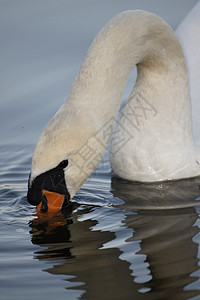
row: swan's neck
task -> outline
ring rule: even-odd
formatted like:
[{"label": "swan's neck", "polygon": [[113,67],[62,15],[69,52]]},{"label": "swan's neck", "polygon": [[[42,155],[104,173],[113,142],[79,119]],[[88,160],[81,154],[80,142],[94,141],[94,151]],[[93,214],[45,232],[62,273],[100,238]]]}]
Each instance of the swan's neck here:
[{"label": "swan's neck", "polygon": [[[174,120],[174,115],[178,122],[183,126],[190,130],[190,116],[188,116],[189,105],[187,75],[185,61],[180,45],[171,28],[160,18],[150,13],[138,11],[122,13],[109,22],[107,26],[98,34],[89,50],[69,95],[69,99],[76,106],[88,107],[88,117],[94,118],[94,110],[95,112],[95,119],[101,119],[101,127],[107,122],[110,117],[116,117],[119,109],[124,88],[130,73],[134,66],[138,65],[138,76],[135,90],[143,95],[147,101],[159,111],[164,113],[163,117]],[[176,111],[176,107],[182,108]]]},{"label": "swan's neck", "polygon": [[[91,127],[95,125],[93,136],[101,139],[101,144],[106,145],[109,138],[109,130],[114,124],[119,109],[124,88],[133,67],[137,64],[138,76],[134,89],[125,108],[119,125],[113,139],[110,158],[112,168],[117,175],[131,180],[150,181],[173,179],[191,176],[186,165],[191,165],[190,160],[186,161],[189,156],[195,156],[190,152],[192,146],[190,108],[187,73],[185,59],[180,45],[173,31],[161,18],[146,12],[137,11],[122,13],[112,20],[96,37],[85,59],[72,88],[69,98],[74,104],[83,107],[91,121]],[[105,134],[97,134],[103,130],[108,133],[105,140]],[[191,172],[196,174],[196,161],[195,164],[195,172]],[[138,105],[141,106],[138,111]]]},{"label": "swan's neck", "polygon": [[[57,132],[53,137],[55,146],[58,130],[62,131],[59,136],[64,136],[63,143],[55,152],[55,165],[65,158],[67,148],[71,151],[67,153],[70,162],[66,174],[66,181],[72,197],[82,184],[97,166],[101,159],[111,135],[119,109],[124,88],[133,67],[137,64],[138,76],[134,89],[126,106],[123,111],[122,119],[114,136],[111,149],[111,165],[114,171],[118,175],[131,180],[151,181],[184,177],[195,176],[197,170],[176,175],[176,169],[185,169],[185,157],[190,157],[188,150],[191,146],[190,102],[188,95],[188,88],[186,66],[181,47],[171,28],[160,18],[150,13],[142,11],[128,11],[117,16],[107,24],[97,36],[91,46],[82,65],[79,73],[74,82],[65,104],[50,123],[43,135],[51,144],[52,138],[48,136],[49,132]],[[146,105],[144,116],[140,119],[141,111],[137,112],[137,105]],[[123,141],[124,135],[128,135],[128,140],[119,145],[119,139]],[[141,125],[139,129],[134,125],[135,120]],[[137,115],[137,121],[133,115],[134,110]],[[188,159],[186,165],[192,165]],[[35,155],[36,161],[39,155]]]}]

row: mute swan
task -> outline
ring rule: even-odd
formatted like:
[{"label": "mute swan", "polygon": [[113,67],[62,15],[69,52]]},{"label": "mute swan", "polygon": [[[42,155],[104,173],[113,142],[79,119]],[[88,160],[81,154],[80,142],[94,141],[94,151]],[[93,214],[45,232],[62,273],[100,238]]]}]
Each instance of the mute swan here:
[{"label": "mute swan", "polygon": [[36,145],[32,160],[32,168],[29,180],[28,199],[29,203],[36,205],[43,211],[53,208],[49,199],[49,191],[54,192],[57,198],[62,194],[59,206],[64,205],[75,194],[97,166],[102,158],[113,130],[119,109],[123,91],[131,70],[137,65],[138,74],[135,86],[124,108],[120,121],[113,137],[110,153],[111,167],[115,174],[125,179],[134,181],[151,182],[193,177],[200,175],[200,152],[194,145],[191,131],[190,102],[188,90],[188,80],[185,59],[179,42],[170,26],[159,17],[146,11],[137,10],[123,12],[112,19],[100,32],[94,40],[89,50],[65,102],[44,129]]},{"label": "mute swan", "polygon": [[200,143],[200,104],[199,106],[200,88],[199,74],[200,66],[200,2],[198,2],[193,8],[190,12],[177,28],[176,32],[183,48],[187,63],[188,67],[189,77],[189,81],[191,101],[192,111],[192,116],[193,134],[195,143],[199,145]]}]

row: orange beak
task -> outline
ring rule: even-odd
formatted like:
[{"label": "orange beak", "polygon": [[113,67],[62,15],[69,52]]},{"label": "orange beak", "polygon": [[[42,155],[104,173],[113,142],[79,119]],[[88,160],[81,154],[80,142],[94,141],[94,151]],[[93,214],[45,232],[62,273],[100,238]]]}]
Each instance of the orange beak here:
[{"label": "orange beak", "polygon": [[[47,200],[48,212],[52,212],[55,213],[60,211],[62,207],[64,201],[65,195],[54,192],[46,191],[48,190],[43,189],[42,191],[45,196]],[[37,211],[39,211],[41,210],[42,202],[40,204],[36,206]]]}]

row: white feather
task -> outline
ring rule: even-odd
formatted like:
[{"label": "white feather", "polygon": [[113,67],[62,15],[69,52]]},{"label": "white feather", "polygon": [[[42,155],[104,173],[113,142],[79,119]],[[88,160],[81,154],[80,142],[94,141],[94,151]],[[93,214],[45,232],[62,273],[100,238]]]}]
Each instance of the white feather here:
[{"label": "white feather", "polygon": [[136,64],[139,71],[136,84],[123,111],[121,119],[112,141],[110,156],[111,166],[116,175],[131,180],[148,182],[193,177],[200,174],[200,152],[194,145],[191,132],[190,101],[188,91],[188,83],[185,59],[180,44],[173,31],[161,18],[147,11],[127,11],[118,15],[103,28],[94,40],[87,54],[65,103],[43,131],[36,146],[32,161],[31,181],[40,174],[54,167],[64,159],[69,159],[69,164],[65,171],[65,179],[71,198],[93,171],[101,160],[111,135],[119,109],[123,91],[131,71]]}]

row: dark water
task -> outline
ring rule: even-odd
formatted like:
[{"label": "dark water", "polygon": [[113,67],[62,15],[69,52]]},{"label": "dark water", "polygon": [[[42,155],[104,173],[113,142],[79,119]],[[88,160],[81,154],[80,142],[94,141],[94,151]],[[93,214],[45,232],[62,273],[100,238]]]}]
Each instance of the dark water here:
[{"label": "dark water", "polygon": [[151,184],[144,184],[130,183],[116,178],[110,171],[106,156],[96,171],[78,193],[71,206],[64,214],[50,215],[37,215],[34,208],[28,205],[26,201],[26,182],[30,165],[29,147],[18,148],[13,146],[13,151],[9,148],[10,157],[6,146],[1,148],[1,157],[4,161],[1,170],[0,242],[0,261],[1,291],[2,299],[53,299],[57,298],[62,299],[194,299],[200,299],[200,269],[199,265],[200,221],[199,214],[200,178],[173,183]]},{"label": "dark water", "polygon": [[[111,172],[107,153],[97,169],[80,190],[73,200],[72,204],[62,215],[36,214],[35,208],[29,205],[26,200],[27,186],[27,179],[30,171],[31,157],[35,143],[43,126],[64,100],[66,94],[90,41],[88,41],[108,19],[119,11],[138,7],[138,1],[109,1],[95,2],[96,6],[87,1],[81,6],[82,16],[76,9],[77,2],[63,1],[1,1],[1,23],[0,30],[2,38],[1,67],[2,73],[0,107],[1,118],[0,151],[0,300],[63,299],[184,299],[200,299],[200,233],[200,178],[169,183],[149,184],[132,183],[116,178]],[[175,27],[196,1],[148,1],[142,1],[140,7],[155,11],[164,17]],[[68,20],[73,24],[69,29]],[[76,36],[69,35],[73,31]],[[70,59],[66,58],[68,51]]]}]

